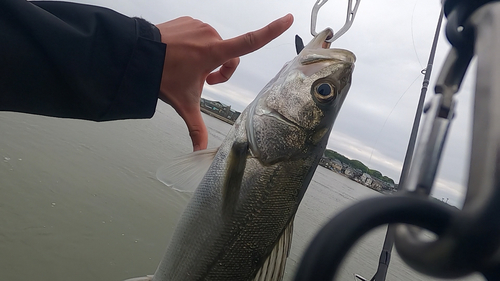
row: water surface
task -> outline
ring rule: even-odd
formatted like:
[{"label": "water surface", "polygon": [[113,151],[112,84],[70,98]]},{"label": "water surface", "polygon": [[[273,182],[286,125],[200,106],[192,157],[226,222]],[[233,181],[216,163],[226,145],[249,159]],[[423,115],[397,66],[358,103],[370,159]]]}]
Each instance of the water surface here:
[{"label": "water surface", "polygon": [[[184,123],[170,107],[160,104],[154,118],[147,120],[130,120],[99,123],[86,121],[51,118],[24,114],[0,112],[0,280],[18,281],[31,280],[117,281],[153,273],[163,254],[177,220],[188,200],[188,195],[175,192],[156,180],[155,173],[158,168],[174,157],[191,152],[191,143]],[[303,250],[318,228],[329,218],[354,202],[380,194],[323,168],[319,167],[305,196],[296,218],[292,250],[287,266],[286,280],[290,280]],[[341,270],[338,280],[353,280],[354,272],[369,278],[374,274],[386,229],[380,228],[365,237],[352,252]],[[387,280],[436,280],[416,273],[403,264],[394,253]],[[231,126],[204,114],[209,131],[209,148],[218,146]],[[476,277],[455,280],[484,280]]]}]

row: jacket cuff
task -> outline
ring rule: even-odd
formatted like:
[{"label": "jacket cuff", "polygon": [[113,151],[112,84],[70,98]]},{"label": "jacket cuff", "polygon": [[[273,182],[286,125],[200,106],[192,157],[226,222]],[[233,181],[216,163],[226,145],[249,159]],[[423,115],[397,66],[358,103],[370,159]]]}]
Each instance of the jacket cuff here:
[{"label": "jacket cuff", "polygon": [[157,27],[156,26],[141,18],[135,17],[138,29],[138,33],[139,37],[141,37],[149,39],[154,41],[161,42],[161,36],[159,31]]},{"label": "jacket cuff", "polygon": [[159,31],[156,27],[145,20],[135,17],[137,32],[138,35],[137,42],[118,91],[118,95],[113,103],[108,110],[104,120],[138,118],[151,118],[154,114],[157,104],[164,64],[166,49],[166,45],[161,42],[161,36]]}]

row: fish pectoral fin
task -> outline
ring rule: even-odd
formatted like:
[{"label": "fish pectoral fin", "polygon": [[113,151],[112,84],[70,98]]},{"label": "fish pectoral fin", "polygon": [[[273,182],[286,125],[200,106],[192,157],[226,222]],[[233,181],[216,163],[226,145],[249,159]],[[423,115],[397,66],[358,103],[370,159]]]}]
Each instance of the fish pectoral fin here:
[{"label": "fish pectoral fin", "polygon": [[198,151],[172,159],[169,163],[161,167],[157,171],[156,176],[158,180],[173,189],[182,192],[194,192],[209,168],[219,148],[214,148],[212,149],[207,149]]},{"label": "fish pectoral fin", "polygon": [[225,216],[231,215],[233,212],[237,203],[241,187],[242,180],[246,164],[248,153],[249,146],[247,142],[235,142],[232,146],[228,159],[224,184],[222,187],[222,214]]},{"label": "fish pectoral fin", "polygon": [[125,280],[126,281],[149,281],[153,280],[153,275],[148,275],[145,277],[141,277],[133,278]]},{"label": "fish pectoral fin", "polygon": [[293,224],[294,218],[292,218],[289,224],[285,229],[282,235],[279,239],[272,251],[262,266],[257,273],[253,281],[280,281],[283,279],[287,257],[289,256],[291,245],[293,233]]}]

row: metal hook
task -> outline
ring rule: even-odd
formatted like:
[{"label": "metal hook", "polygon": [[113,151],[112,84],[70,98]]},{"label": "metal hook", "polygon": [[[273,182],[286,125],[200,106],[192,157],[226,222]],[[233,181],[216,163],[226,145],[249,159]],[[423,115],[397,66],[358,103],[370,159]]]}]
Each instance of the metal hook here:
[{"label": "metal hook", "polygon": [[[354,9],[352,4],[353,0],[349,0],[348,5],[346,19],[344,26],[336,33],[329,39],[326,40],[326,42],[330,43],[334,41],[344,34],[351,26],[353,22],[358,8],[361,0],[355,0]],[[314,37],[318,34],[316,30],[317,17],[319,9],[329,0],[317,0],[312,10],[311,15],[311,33]]]}]

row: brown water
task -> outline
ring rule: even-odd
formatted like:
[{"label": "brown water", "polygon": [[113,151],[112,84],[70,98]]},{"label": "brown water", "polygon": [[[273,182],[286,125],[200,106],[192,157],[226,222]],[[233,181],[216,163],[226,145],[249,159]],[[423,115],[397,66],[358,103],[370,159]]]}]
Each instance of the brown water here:
[{"label": "brown water", "polygon": [[[191,151],[191,143],[184,124],[171,108],[161,104],[152,120],[129,120],[104,123],[59,119],[13,113],[0,113],[0,281],[49,280],[98,281],[120,280],[154,273],[179,216],[188,200],[188,195],[175,192],[156,180],[155,171],[171,158]],[[292,250],[287,266],[286,280],[290,280],[304,248],[312,236],[326,219],[356,201],[379,194],[319,166],[297,215]],[[376,268],[385,230],[381,228],[368,235],[357,245],[340,272],[338,280],[354,280],[354,272],[371,278]],[[404,265],[394,253],[387,280],[436,280],[417,274]],[[231,126],[218,120],[204,115],[210,134],[209,147],[215,147],[222,141]],[[477,277],[456,280],[484,280]]]}]

